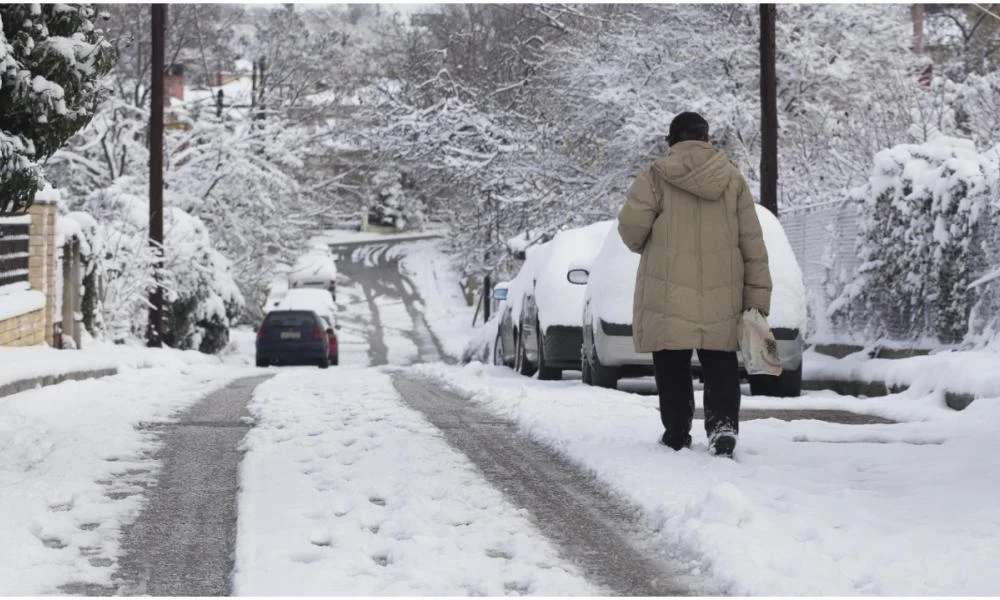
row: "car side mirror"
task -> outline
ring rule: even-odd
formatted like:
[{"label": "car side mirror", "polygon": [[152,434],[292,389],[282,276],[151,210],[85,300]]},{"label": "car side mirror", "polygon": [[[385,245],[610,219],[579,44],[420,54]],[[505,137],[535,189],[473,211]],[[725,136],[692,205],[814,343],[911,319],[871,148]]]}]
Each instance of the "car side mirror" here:
[{"label": "car side mirror", "polygon": [[494,288],[492,292],[492,298],[496,300],[502,301],[506,299],[508,295],[508,288]]},{"label": "car side mirror", "polygon": [[568,271],[567,276],[567,280],[571,283],[577,285],[586,285],[589,280],[589,272],[584,269],[573,269]]},{"label": "car side mirror", "polygon": [[327,335],[334,335],[334,329],[327,329],[326,331]]}]

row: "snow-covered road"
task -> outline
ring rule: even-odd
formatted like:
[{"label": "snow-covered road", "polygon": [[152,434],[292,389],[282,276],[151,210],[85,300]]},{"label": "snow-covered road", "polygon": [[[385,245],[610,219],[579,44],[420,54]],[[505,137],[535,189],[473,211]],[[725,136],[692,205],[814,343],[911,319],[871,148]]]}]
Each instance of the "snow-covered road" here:
[{"label": "snow-covered road", "polygon": [[[255,422],[240,447],[247,451],[239,469],[240,485],[234,574],[215,567],[210,577],[230,577],[235,594],[542,595],[690,592],[783,595],[997,594],[1000,590],[1000,515],[997,453],[990,452],[1000,404],[980,400],[960,414],[945,409],[940,396],[913,391],[872,400],[815,392],[795,399],[743,398],[746,418],[734,461],[709,456],[696,420],[694,449],[674,453],[658,445],[659,420],[649,381],[627,381],[620,392],[586,387],[577,380],[547,382],[521,377],[506,368],[452,364],[467,335],[471,312],[436,240],[340,246],[341,368],[267,369],[199,365],[133,370],[99,381],[70,383],[0,399],[0,593],[104,592],[131,567],[121,551],[122,531],[157,502],[152,492],[172,451],[147,422],[168,426],[186,409],[239,376],[275,375],[254,390],[249,408]],[[247,365],[253,338],[241,331],[228,363]],[[240,432],[206,445],[206,452],[234,453]],[[229,542],[214,534],[194,541],[216,551]],[[218,502],[236,502],[236,488],[227,487]],[[188,519],[179,507],[167,518]]]}]

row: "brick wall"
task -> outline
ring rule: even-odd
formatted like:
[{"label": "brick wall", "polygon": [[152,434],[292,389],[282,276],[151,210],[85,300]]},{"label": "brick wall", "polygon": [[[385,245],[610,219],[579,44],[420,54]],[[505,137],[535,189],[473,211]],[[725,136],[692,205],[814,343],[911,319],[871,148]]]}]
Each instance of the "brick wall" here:
[{"label": "brick wall", "polygon": [[28,346],[42,344],[45,340],[45,332],[44,328],[45,318],[45,310],[39,310],[7,320],[0,321],[0,346]]},{"label": "brick wall", "polygon": [[30,288],[45,295],[46,303],[43,309],[0,321],[0,346],[12,346],[35,345],[45,343],[54,346],[54,326],[56,318],[55,311],[57,300],[56,273],[56,221],[57,209],[54,202],[37,202],[29,209],[30,221],[29,257],[28,264]]}]

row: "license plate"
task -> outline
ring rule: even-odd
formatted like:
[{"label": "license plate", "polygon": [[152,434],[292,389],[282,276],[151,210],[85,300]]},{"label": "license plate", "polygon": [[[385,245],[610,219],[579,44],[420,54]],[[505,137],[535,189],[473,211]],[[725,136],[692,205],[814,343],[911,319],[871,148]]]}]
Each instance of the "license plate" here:
[{"label": "license plate", "polygon": [[282,331],[280,337],[282,339],[301,339],[301,333],[297,331]]}]

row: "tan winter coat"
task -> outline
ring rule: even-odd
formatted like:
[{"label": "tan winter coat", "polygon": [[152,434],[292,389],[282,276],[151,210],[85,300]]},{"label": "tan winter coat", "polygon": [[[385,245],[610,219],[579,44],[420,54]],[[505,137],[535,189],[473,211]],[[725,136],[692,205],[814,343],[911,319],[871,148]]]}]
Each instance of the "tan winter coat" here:
[{"label": "tan winter coat", "polygon": [[634,299],[633,335],[636,352],[647,352],[665,349],[737,350],[739,318],[744,309],[756,308],[768,315],[772,285],[762,233],[748,184],[726,155],[705,142],[687,141],[674,144],[666,155],[641,172],[628,192],[627,200],[619,214],[619,232],[626,246],[642,255],[638,269]]}]

